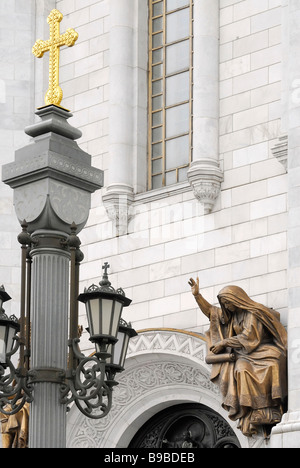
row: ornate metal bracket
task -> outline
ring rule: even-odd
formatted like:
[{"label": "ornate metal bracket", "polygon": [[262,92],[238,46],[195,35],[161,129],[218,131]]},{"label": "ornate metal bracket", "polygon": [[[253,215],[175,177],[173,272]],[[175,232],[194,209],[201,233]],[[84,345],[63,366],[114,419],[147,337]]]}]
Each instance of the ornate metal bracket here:
[{"label": "ornate metal bracket", "polygon": [[61,386],[61,395],[62,393],[61,403],[68,405],[74,402],[80,411],[86,416],[92,419],[100,419],[106,416],[110,411],[112,403],[112,392],[113,386],[118,384],[113,380],[106,380],[106,360],[109,355],[105,352],[95,353],[92,357],[87,357],[82,354],[78,345],[79,339],[70,340],[69,345],[72,349],[75,357],[78,361],[78,367],[74,370],[68,370],[65,381]]},{"label": "ornate metal bracket", "polygon": [[18,337],[15,337],[16,344],[10,353],[7,353],[6,365],[9,370],[8,374],[4,368],[5,367],[0,366],[0,410],[3,414],[10,415],[18,413],[22,408],[26,402],[31,403],[33,400],[33,387],[28,380],[28,373],[24,368],[16,369],[11,359],[13,355],[17,352],[20,346],[20,342]]},{"label": "ornate metal bracket", "polygon": [[[113,387],[118,384],[114,379],[117,372],[123,372],[129,338],[136,335],[135,330],[121,318],[122,309],[131,303],[121,288],[115,290],[109,281],[107,271],[110,266],[106,262],[103,267],[104,272],[103,277],[98,286],[92,285],[84,294],[78,295],[79,279],[79,266],[84,254],[80,251],[80,239],[76,236],[77,226],[73,223],[71,227],[71,232],[67,239],[62,239],[56,235],[45,238],[41,236],[37,239],[31,237],[27,230],[27,224],[25,220],[22,224],[22,232],[18,237],[22,250],[21,313],[20,321],[16,327],[14,316],[9,319],[5,316],[15,334],[17,329],[20,335],[14,337],[15,342],[11,339],[6,347],[10,352],[5,351],[5,360],[1,356],[0,373],[0,412],[9,415],[15,414],[20,411],[26,402],[30,404],[33,400],[34,385],[38,383],[54,383],[59,385],[61,395],[60,402],[65,405],[75,403],[79,410],[86,416],[93,419],[99,419],[105,417],[111,409]],[[30,312],[31,268],[31,248],[38,243],[44,246],[70,250],[71,258],[71,268],[69,346],[68,366],[67,370],[47,367],[31,368],[30,353],[31,331]],[[105,323],[109,327],[97,328],[88,314],[88,320],[93,332],[90,339],[95,344],[96,352],[91,356],[86,357],[79,349],[78,301],[87,302],[96,298],[99,306],[99,316],[102,312],[102,300],[110,304],[110,312],[113,318]],[[11,357],[19,350],[19,367],[15,369]],[[2,302],[8,300],[9,296],[3,290],[0,298]],[[115,345],[119,340],[119,350],[115,353]],[[10,332],[5,332],[6,336],[10,337]],[[95,322],[102,325],[101,320]],[[3,324],[7,330],[7,323]]]}]

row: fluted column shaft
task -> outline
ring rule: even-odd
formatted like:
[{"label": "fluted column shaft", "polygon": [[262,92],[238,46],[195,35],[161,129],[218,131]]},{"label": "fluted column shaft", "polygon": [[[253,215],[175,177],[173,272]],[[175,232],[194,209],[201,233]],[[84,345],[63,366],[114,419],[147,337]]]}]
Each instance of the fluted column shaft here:
[{"label": "fluted column shaft", "polygon": [[[55,369],[66,370],[67,358],[68,315],[69,281],[69,252],[63,249],[37,245],[32,252],[32,293],[31,311],[32,315],[31,370]],[[46,382],[41,381],[34,384],[34,400],[31,405],[29,435],[29,448],[66,448],[66,407],[60,403],[60,388],[58,383]],[[51,232],[50,239],[54,236],[65,238],[65,234]],[[47,238],[47,233],[43,233],[43,239]]]}]

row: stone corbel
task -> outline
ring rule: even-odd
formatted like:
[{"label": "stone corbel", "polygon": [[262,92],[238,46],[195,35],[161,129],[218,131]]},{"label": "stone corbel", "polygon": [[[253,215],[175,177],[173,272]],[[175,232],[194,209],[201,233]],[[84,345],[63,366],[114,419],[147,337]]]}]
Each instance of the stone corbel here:
[{"label": "stone corbel", "polygon": [[132,202],[133,204],[134,198],[133,189],[129,186],[125,184],[115,184],[108,187],[107,191],[102,198],[108,217],[112,221],[114,226],[116,230],[116,235],[119,236],[124,235],[128,233],[128,224],[133,215]]},{"label": "stone corbel", "polygon": [[194,194],[201,204],[203,204],[205,214],[210,213],[220,192],[221,184],[223,180],[223,174],[219,166],[218,162],[213,159],[208,158],[193,161],[188,172],[188,179]]},{"label": "stone corbel", "polygon": [[286,135],[279,137],[277,143],[271,149],[272,155],[277,158],[277,160],[284,166],[286,173],[288,170],[288,137],[289,136]]}]

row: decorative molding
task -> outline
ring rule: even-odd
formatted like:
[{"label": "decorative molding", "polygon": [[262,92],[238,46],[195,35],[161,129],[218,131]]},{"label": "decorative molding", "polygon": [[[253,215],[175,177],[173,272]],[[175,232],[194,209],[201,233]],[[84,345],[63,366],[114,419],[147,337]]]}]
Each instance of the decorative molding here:
[{"label": "decorative molding", "polygon": [[188,179],[195,196],[204,207],[204,213],[206,214],[210,213],[220,192],[223,175],[218,163],[213,159],[207,158],[193,161],[188,172]]},{"label": "decorative molding", "polygon": [[[206,344],[203,336],[181,330],[171,329],[150,330],[140,332],[130,340],[126,361],[135,364],[127,367],[119,377],[119,385],[114,389],[113,404],[111,411],[104,420],[92,421],[78,413],[75,422],[74,426],[69,435],[69,447],[88,448],[97,448],[102,446],[108,431],[113,428],[116,421],[131,407],[131,415],[135,410],[135,405],[140,406],[139,399],[149,396],[148,401],[152,401],[151,395],[158,390],[163,391],[171,387],[175,396],[176,390],[186,386],[196,392],[210,394],[213,400],[219,399],[219,388],[210,381],[210,370],[205,362]],[[146,357],[147,353],[151,355]]]},{"label": "decorative molding", "polygon": [[25,133],[34,138],[47,133],[52,132],[63,136],[71,140],[76,140],[82,136],[82,131],[70,125],[70,124],[66,121],[74,115],[66,110],[60,107],[53,105],[49,105],[38,109],[35,114],[40,117],[41,121],[38,122],[26,127],[25,129]]},{"label": "decorative molding", "polygon": [[[221,410],[221,398],[219,387],[213,384],[210,379],[210,367],[205,363],[206,347],[205,337],[199,334],[183,330],[161,328],[163,329],[151,329],[139,331],[138,335],[130,340],[125,371],[119,375],[119,384],[114,390],[113,403],[111,411],[105,419],[93,421],[83,417],[74,406],[71,410],[68,421],[68,447],[87,448],[113,447],[118,445],[118,437],[130,441],[139,426],[136,419],[145,421],[158,411],[156,406],[159,402],[161,407],[167,408],[173,401],[202,402],[216,411]],[[260,447],[263,441],[262,437],[256,436],[250,442],[238,430],[236,434],[243,446]],[[147,411],[144,405],[147,401]],[[235,424],[230,424],[233,429]]]},{"label": "decorative molding", "polygon": [[41,119],[39,122],[27,127],[24,132],[34,138],[32,143],[16,151],[15,156],[15,161],[3,166],[2,177],[4,182],[14,188],[39,180],[47,178],[56,179],[92,193],[103,186],[103,171],[91,166],[91,156],[80,148],[74,140],[78,139],[81,135],[81,131],[70,125],[67,121],[72,115],[70,112],[56,106],[51,105],[40,109],[36,113]]},{"label": "decorative molding", "polygon": [[200,335],[193,334],[183,331],[168,329],[154,330],[139,332],[138,335],[130,340],[127,355],[128,358],[140,354],[160,351],[161,352],[169,352],[174,355],[175,354],[183,355],[189,358],[197,361],[206,367],[209,373],[210,369],[205,363],[206,347],[206,343],[204,337]]},{"label": "decorative molding", "polygon": [[288,172],[288,137],[289,136],[285,135],[278,138],[278,142],[271,148],[272,155],[284,166],[286,172]]},{"label": "decorative molding", "polygon": [[74,447],[79,448],[97,448],[101,447],[105,434],[109,427],[114,425],[116,419],[122,412],[136,403],[140,397],[144,396],[158,388],[162,391],[163,389],[171,386],[174,394],[176,394],[176,387],[184,385],[192,386],[196,388],[201,392],[201,388],[206,391],[212,392],[217,397],[219,390],[210,380],[208,375],[203,372],[200,368],[191,365],[179,363],[172,361],[161,361],[145,364],[134,368],[120,375],[119,384],[114,390],[113,405],[111,410],[105,420],[99,421],[93,421],[79,416],[80,420],[76,425],[76,431],[73,432],[70,448]]},{"label": "decorative molding", "polygon": [[180,182],[176,184],[156,189],[154,189],[144,192],[135,194],[134,199],[134,204],[137,205],[145,203],[150,203],[155,202],[161,200],[165,200],[167,197],[174,196],[191,191],[191,187],[188,181],[184,182]]},{"label": "decorative molding", "polygon": [[90,167],[75,160],[70,160],[60,154],[51,152],[40,154],[29,159],[25,159],[8,164],[3,167],[3,180],[13,188],[18,187],[27,183],[43,179],[49,177],[92,192],[99,187],[99,185],[103,186],[103,171]]},{"label": "decorative molding", "polygon": [[21,223],[25,218],[29,226],[29,233],[37,229],[55,229],[66,232],[70,231],[70,225],[74,222],[80,231],[86,223],[88,217],[90,205],[90,193],[75,187],[59,181],[51,179],[42,179],[27,185],[23,185],[14,189],[14,202],[16,215]]},{"label": "decorative molding", "polygon": [[133,189],[129,185],[123,184],[115,184],[108,187],[107,191],[102,197],[103,202],[108,216],[112,221],[115,227],[117,236],[123,235],[127,234],[128,230],[128,224],[130,220],[133,216],[133,210],[132,206],[134,199]]}]

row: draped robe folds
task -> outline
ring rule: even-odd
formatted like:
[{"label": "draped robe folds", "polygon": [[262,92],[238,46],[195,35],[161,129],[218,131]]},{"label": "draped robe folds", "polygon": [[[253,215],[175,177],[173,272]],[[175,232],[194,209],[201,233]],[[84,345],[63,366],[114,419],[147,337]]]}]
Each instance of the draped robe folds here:
[{"label": "draped robe folds", "polygon": [[[18,413],[11,415],[6,415],[0,412],[0,416],[2,439],[2,448],[28,448],[28,436],[29,414],[29,403],[26,403]],[[6,411],[10,411],[11,409],[10,405],[7,405],[5,409]]]},{"label": "draped robe folds", "polygon": [[[222,308],[211,306],[210,311],[210,328],[207,333],[208,349],[213,345],[225,340],[227,346],[225,352],[234,353],[236,358],[235,362],[224,362],[212,364],[211,380],[218,385],[223,397],[222,406],[228,411],[230,420],[239,420],[239,427],[245,435],[250,436],[258,432],[259,421],[255,420],[255,410],[263,410],[264,417],[261,424],[274,424],[280,421],[282,413],[282,404],[285,400],[287,392],[286,357],[287,338],[285,329],[279,320],[279,314],[273,310],[251,300],[243,290],[235,286],[228,286],[217,295]],[[230,313],[221,303],[225,300],[235,306],[235,313]]]}]

